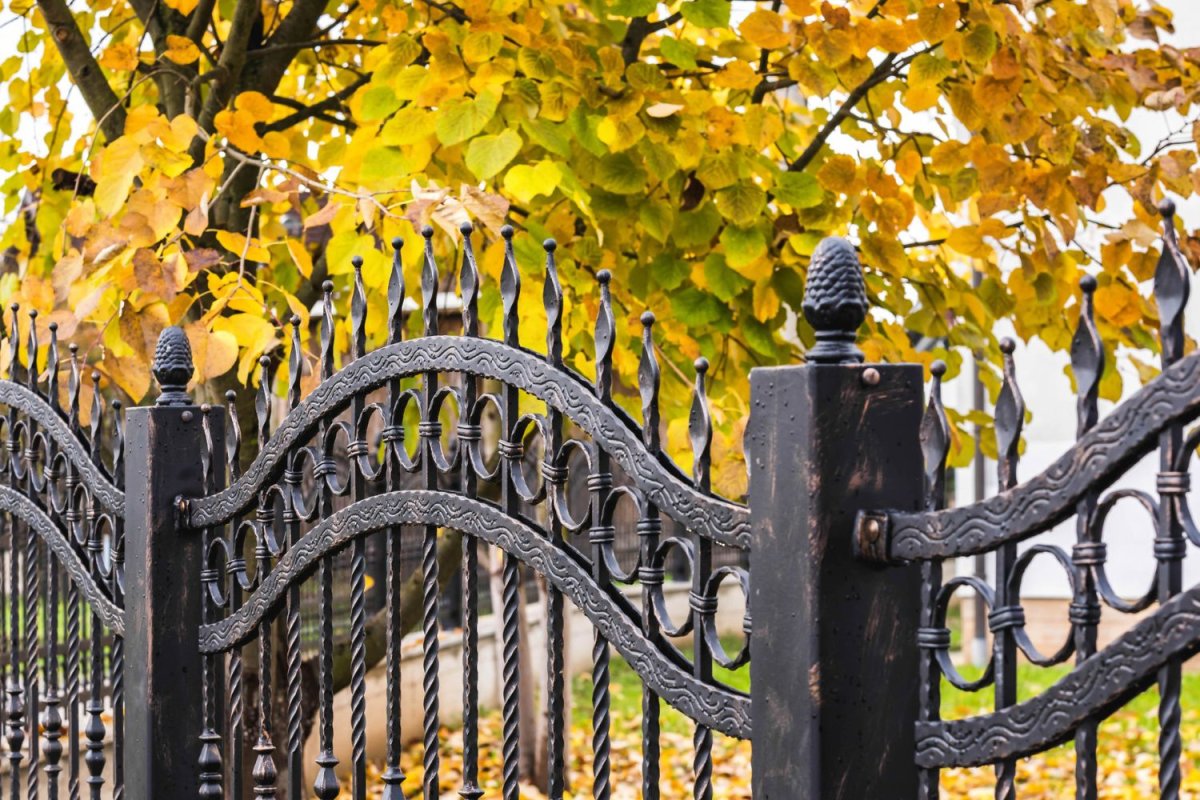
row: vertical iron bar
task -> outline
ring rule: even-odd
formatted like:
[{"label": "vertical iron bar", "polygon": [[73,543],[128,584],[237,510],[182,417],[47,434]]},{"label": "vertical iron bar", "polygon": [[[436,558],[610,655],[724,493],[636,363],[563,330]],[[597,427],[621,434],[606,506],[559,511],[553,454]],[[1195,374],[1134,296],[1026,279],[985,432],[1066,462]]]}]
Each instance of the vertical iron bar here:
[{"label": "vertical iron bar", "polygon": [[[661,458],[659,395],[661,377],[653,339],[654,314],[646,310],[640,319],[643,325],[642,352],[638,375],[643,414],[643,440],[651,457]],[[648,641],[657,642],[660,638],[660,623],[654,611],[653,588],[660,585],[663,579],[662,570],[656,570],[651,566],[658,549],[662,525],[657,507],[649,502],[639,523],[640,561],[639,578],[642,584],[642,632]],[[657,800],[659,796],[660,760],[660,716],[661,706],[659,698],[646,681],[642,683],[642,792],[645,800]]]},{"label": "vertical iron bar", "polygon": [[[562,800],[566,787],[566,729],[565,686],[564,597],[556,587],[548,584],[546,618],[547,673],[547,698],[548,792],[549,800]],[[542,474],[547,492],[547,522],[550,539],[555,548],[564,546],[563,530],[554,499],[556,488],[565,478],[565,471],[557,465],[557,458],[563,443],[563,414],[547,402],[548,436],[542,468]],[[563,295],[557,271],[556,254],[557,244],[552,238],[542,243],[546,254],[546,270],[543,298],[547,321],[547,361],[553,369],[563,368],[562,343]]]},{"label": "vertical iron bar", "polygon": [[[425,525],[421,547],[423,659],[423,787],[426,800],[438,800],[439,794],[439,582],[437,555],[437,525]],[[436,490],[438,485],[437,467],[431,450],[437,445],[432,434],[438,421],[425,418],[432,408],[437,391],[438,377],[436,372],[425,373],[420,433],[422,461],[421,466],[424,489]],[[439,278],[432,245],[433,228],[426,225],[421,232],[425,242],[421,280],[422,288],[424,335],[433,337],[439,333],[437,300],[439,288]]]},{"label": "vertical iron bar", "polygon": [[[610,688],[610,649],[606,640],[597,629],[594,633],[592,660],[593,794],[597,800],[607,800],[611,795]],[[591,497],[591,562],[592,577],[603,592],[609,589],[611,578],[603,551],[605,544],[596,534],[603,529],[603,509],[612,485],[610,457],[600,442],[593,442],[592,452],[593,470],[587,481]],[[596,393],[602,403],[609,406],[612,402],[612,357],[615,341],[615,325],[609,286],[612,273],[602,269],[596,276],[600,289],[600,306],[595,325],[595,345]]]},{"label": "vertical iron bar", "polygon": [[[103,774],[107,759],[103,749],[107,731],[103,718],[104,660],[103,625],[93,606],[89,625],[90,639],[90,672],[91,684],[85,710],[88,718],[84,727],[84,734],[87,740],[84,761],[89,773],[87,783],[90,788],[91,800],[100,800],[105,781]],[[87,546],[92,579],[98,586],[102,584],[101,563],[104,548],[97,519],[98,513],[96,501],[90,498],[87,510]],[[91,444],[93,461],[99,462],[103,425],[103,404],[99,387],[100,373],[94,370],[92,374]]]},{"label": "vertical iron bar", "polygon": [[[110,673],[113,751],[113,800],[124,800],[125,705],[124,690],[124,636],[113,634],[110,656]],[[114,515],[110,588],[114,602],[124,609],[124,535],[125,521],[121,515]],[[121,402],[115,398],[112,402],[114,432],[112,444],[114,481],[118,489],[125,490],[125,438]]]},{"label": "vertical iron bar", "polygon": [[[201,744],[198,762],[199,778],[198,797],[202,800],[219,800],[223,795],[223,767],[220,748],[220,737],[216,732],[216,706],[215,663],[217,656],[209,654],[202,657],[201,698],[204,724],[199,739]],[[202,592],[202,623],[209,624],[213,619],[213,603],[208,593],[217,590],[219,571],[210,568],[209,557],[213,531],[207,526],[201,533],[203,559],[201,572]],[[206,494],[212,492],[214,485],[213,474],[216,457],[211,422],[211,408],[206,403],[202,408],[202,426],[205,444],[202,454],[202,484]],[[231,425],[236,430],[237,420],[234,404],[235,397],[229,398]]]},{"label": "vertical iron bar", "polygon": [[[707,638],[704,634],[706,616],[716,613],[715,598],[707,597],[706,588],[712,569],[712,541],[700,534],[694,534],[694,558],[690,602],[693,625],[693,674],[701,683],[712,683],[712,653]],[[689,416],[689,437],[694,456],[693,479],[696,489],[705,494],[710,492],[712,424],[706,396],[706,374],[710,363],[702,357],[695,361],[696,379],[693,401]],[[698,800],[712,800],[712,730],[697,722],[694,735],[694,797]]]},{"label": "vertical iron bar", "polygon": [[[60,762],[63,750],[61,742],[63,718],[61,712],[59,643],[59,574],[58,561],[52,550],[48,550],[46,598],[44,611],[46,638],[46,652],[44,660],[44,677],[46,686],[45,709],[42,720],[45,740],[44,749],[47,780],[47,797],[51,800],[59,800],[59,776],[62,770]],[[50,406],[56,411],[61,411],[59,392],[59,353],[57,337],[57,324],[52,322],[49,326],[50,339],[48,348],[47,369],[48,378],[47,393]],[[54,464],[57,448],[52,442],[46,467],[47,490],[52,491],[50,484],[61,478]]]},{"label": "vertical iron bar", "polygon": [[[462,538],[462,574],[461,578],[463,631],[463,764],[462,783],[459,794],[465,800],[476,800],[484,794],[478,783],[478,727],[479,709],[478,690],[479,676],[478,653],[478,539],[464,534]],[[478,397],[478,378],[464,373],[458,434],[461,463],[461,490],[464,496],[474,499],[477,495],[478,478],[469,449],[477,446],[481,438],[481,428],[470,423],[471,415]],[[467,221],[460,226],[463,237],[463,255],[460,282],[463,310],[463,336],[479,337],[478,301],[480,277],[471,241],[473,226]]]},{"label": "vertical iron bar", "polygon": [[[28,529],[26,540],[24,616],[26,647],[26,718],[29,729],[27,741],[28,757],[27,800],[36,800],[39,794],[40,760],[40,739],[38,729],[40,715],[39,651],[40,647],[39,611],[41,551],[39,537]],[[38,364],[37,309],[30,309],[29,314],[29,333],[27,353],[28,366],[27,377],[29,388],[33,394],[38,395],[39,368]],[[37,429],[35,420],[28,416],[26,449],[21,456],[25,462],[26,477],[24,489],[26,496],[36,496],[34,469],[35,465],[33,438]]]},{"label": "vertical iron bar", "polygon": [[[10,642],[6,688],[7,702],[5,711],[8,727],[6,739],[9,747],[11,790],[12,800],[18,800],[21,793],[21,767],[25,737],[23,685],[21,679],[21,607],[17,600],[18,587],[21,583],[18,554],[20,541],[18,534],[22,527],[15,516],[10,515],[10,574],[9,578],[10,598],[9,604],[10,622],[9,628]],[[21,456],[15,432],[16,411],[10,407],[7,446],[10,463],[10,486],[15,490],[20,491],[17,464]],[[19,305],[14,303],[12,307],[12,325],[9,333],[11,346],[10,381],[17,382],[20,350]]]},{"label": "vertical iron bar", "polygon": [[[1098,628],[1101,612],[1093,566],[1100,532],[1092,530],[1091,521],[1097,502],[1097,493],[1089,490],[1078,503],[1076,509],[1076,542],[1072,554],[1076,575],[1075,595],[1069,609],[1069,618],[1073,627],[1077,664],[1096,653]],[[1080,317],[1071,347],[1071,362],[1076,382],[1077,398],[1077,438],[1084,436],[1096,423],[1098,416],[1098,388],[1105,366],[1105,353],[1093,317],[1093,295],[1097,282],[1089,275],[1079,281],[1082,292]],[[1097,800],[1097,721],[1087,721],[1075,731],[1076,770],[1076,800]]]},{"label": "vertical iron bar", "polygon": [[[68,756],[68,800],[80,800],[80,762],[79,721],[81,680],[80,671],[80,600],[78,587],[73,580],[67,580],[66,634],[67,640],[66,665]],[[81,376],[79,366],[78,345],[73,343],[69,346],[70,356],[70,370],[68,380],[68,423],[73,436],[81,437],[80,416],[80,398]],[[79,505],[76,489],[80,480],[75,466],[69,463],[65,488],[68,494],[66,518],[68,530],[74,535],[75,528],[82,522],[82,510]]]},{"label": "vertical iron bar", "polygon": [[[361,536],[354,538],[351,545],[350,626],[352,774],[353,800],[365,800],[367,790],[366,759],[366,618],[365,591],[366,567],[366,539]],[[351,355],[354,361],[366,355],[366,339],[365,330],[367,305],[362,276],[362,258],[356,255],[353,260],[354,280],[351,302]],[[365,476],[358,460],[368,454],[366,440],[359,440],[356,433],[348,448],[349,473],[351,485],[351,502],[359,502],[365,498]],[[365,406],[363,394],[357,391],[350,400],[351,429],[356,431]]]},{"label": "vertical iron bar", "polygon": [[[304,732],[301,640],[302,636],[300,583],[294,582],[287,589],[285,604],[285,636],[287,729],[288,799],[303,797],[303,764]],[[299,328],[301,321],[299,315],[292,315],[290,322],[292,330],[289,363],[287,402],[289,414],[298,406],[300,398],[300,379],[303,366]],[[301,480],[294,467],[285,471],[284,484],[288,489],[285,500],[284,515],[288,549],[294,548],[301,537],[300,518],[293,493],[300,490]],[[256,397],[256,413],[260,432],[269,426],[272,390],[268,367],[270,361],[260,361],[260,385]]]},{"label": "vertical iron bar", "polygon": [[[390,526],[387,530],[387,676],[387,765],[382,777],[384,785],[383,800],[404,800],[402,785],[406,776],[400,766],[402,725],[401,682],[401,643],[402,527]],[[401,391],[399,379],[392,378],[388,384],[388,423],[383,433],[386,468],[387,492],[394,492],[401,488],[401,466],[395,447],[403,447],[403,420],[396,418],[394,410]],[[388,286],[388,345],[401,342],[403,326],[403,306],[405,290],[402,257],[403,240],[398,237],[393,240],[393,261]],[[467,708],[464,708],[464,770],[469,769],[467,757]]]}]

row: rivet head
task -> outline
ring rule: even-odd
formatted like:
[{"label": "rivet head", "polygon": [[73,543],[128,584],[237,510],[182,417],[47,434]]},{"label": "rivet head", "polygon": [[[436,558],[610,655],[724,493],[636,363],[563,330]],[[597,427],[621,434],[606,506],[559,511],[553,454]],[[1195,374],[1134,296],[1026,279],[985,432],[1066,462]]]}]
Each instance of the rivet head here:
[{"label": "rivet head", "polygon": [[192,421],[193,417],[193,413],[189,410],[184,410],[181,415],[182,422],[188,423]]},{"label": "rivet head", "polygon": [[864,386],[875,386],[879,384],[881,379],[881,376],[877,368],[869,367],[862,372],[861,379]]},{"label": "rivet head", "polygon": [[878,541],[881,533],[880,523],[877,519],[871,518],[866,521],[865,528],[865,532],[867,541],[874,543]]}]

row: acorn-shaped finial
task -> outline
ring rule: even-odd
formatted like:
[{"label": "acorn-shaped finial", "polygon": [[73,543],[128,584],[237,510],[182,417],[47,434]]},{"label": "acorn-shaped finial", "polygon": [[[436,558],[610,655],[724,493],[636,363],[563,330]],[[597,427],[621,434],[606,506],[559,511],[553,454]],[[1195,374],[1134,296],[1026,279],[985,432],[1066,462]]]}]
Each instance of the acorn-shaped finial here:
[{"label": "acorn-shaped finial", "polygon": [[162,390],[156,404],[165,406],[193,404],[187,393],[186,389],[194,371],[193,357],[189,341],[183,329],[177,326],[169,326],[162,330],[157,342],[152,370]]},{"label": "acorn-shaped finial", "polygon": [[828,237],[821,241],[812,254],[806,280],[804,301],[802,307],[804,315],[815,331],[817,343],[807,354],[809,363],[826,364],[858,363],[863,361],[863,353],[855,346],[856,332],[866,317],[867,301],[861,266],[854,246],[841,237]]}]

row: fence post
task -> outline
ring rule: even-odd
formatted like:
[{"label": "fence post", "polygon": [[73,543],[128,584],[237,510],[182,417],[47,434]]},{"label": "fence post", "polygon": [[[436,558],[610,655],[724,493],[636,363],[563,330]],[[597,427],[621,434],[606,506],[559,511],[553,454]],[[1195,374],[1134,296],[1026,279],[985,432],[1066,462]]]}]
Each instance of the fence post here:
[{"label": "fence post", "polygon": [[850,800],[917,797],[914,727],[917,714],[919,573],[915,567],[874,567],[854,558],[852,539],[856,512],[868,508],[919,509],[923,484],[922,457],[918,437],[923,395],[920,365],[866,365],[853,340],[866,312],[866,298],[857,254],[845,239],[825,239],[814,252],[807,279],[804,312],[818,335],[805,366],[765,368],[752,371],[748,448],[753,541],[750,602],[753,613],[751,688],[754,729],[753,790],[754,800]]},{"label": "fence post", "polygon": [[[126,509],[126,648],[127,682],[137,699],[127,703],[125,765],[126,797],[145,799],[195,797],[199,787],[199,734],[203,726],[201,698],[201,657],[197,646],[202,607],[201,574],[203,558],[201,534],[181,529],[177,497],[203,495],[201,455],[205,447],[200,408],[192,404],[185,390],[193,371],[190,347],[181,328],[166,328],[157,343],[153,370],[162,390],[156,406],[131,408],[127,414]],[[223,415],[210,415],[214,440],[223,441]]]}]

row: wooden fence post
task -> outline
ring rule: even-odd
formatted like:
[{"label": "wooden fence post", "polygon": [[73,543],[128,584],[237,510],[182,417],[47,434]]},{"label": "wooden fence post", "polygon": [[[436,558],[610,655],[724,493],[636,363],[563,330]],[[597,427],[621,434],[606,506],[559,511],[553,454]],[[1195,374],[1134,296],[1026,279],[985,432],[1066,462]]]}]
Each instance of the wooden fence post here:
[{"label": "wooden fence post", "polygon": [[[126,797],[139,799],[195,797],[200,785],[198,733],[203,729],[199,636],[202,608],[201,571],[204,557],[200,532],[181,528],[177,498],[204,494],[202,456],[205,446],[200,408],[192,404],[184,389],[192,374],[192,358],[186,337],[179,328],[167,328],[158,342],[153,370],[163,390],[156,406],[132,408],[127,414],[126,638],[127,685],[132,693],[124,716],[127,731],[125,755]],[[223,415],[212,415],[210,423],[215,441],[224,441]],[[217,473],[224,474],[218,458]]]},{"label": "wooden fence post", "polygon": [[923,371],[919,365],[865,365],[853,339],[866,313],[865,291],[855,249],[842,239],[827,239],[815,250],[808,274],[804,311],[818,336],[805,366],[756,369],[752,373],[748,449],[753,542],[750,603],[753,613],[751,688],[754,727],[753,796],[757,800],[859,800],[863,798],[915,798],[917,791],[914,738],[918,691],[919,571],[914,567],[876,568],[854,557],[853,535],[856,512],[870,508],[920,509],[923,486],[922,456],[918,438],[923,396]]}]

